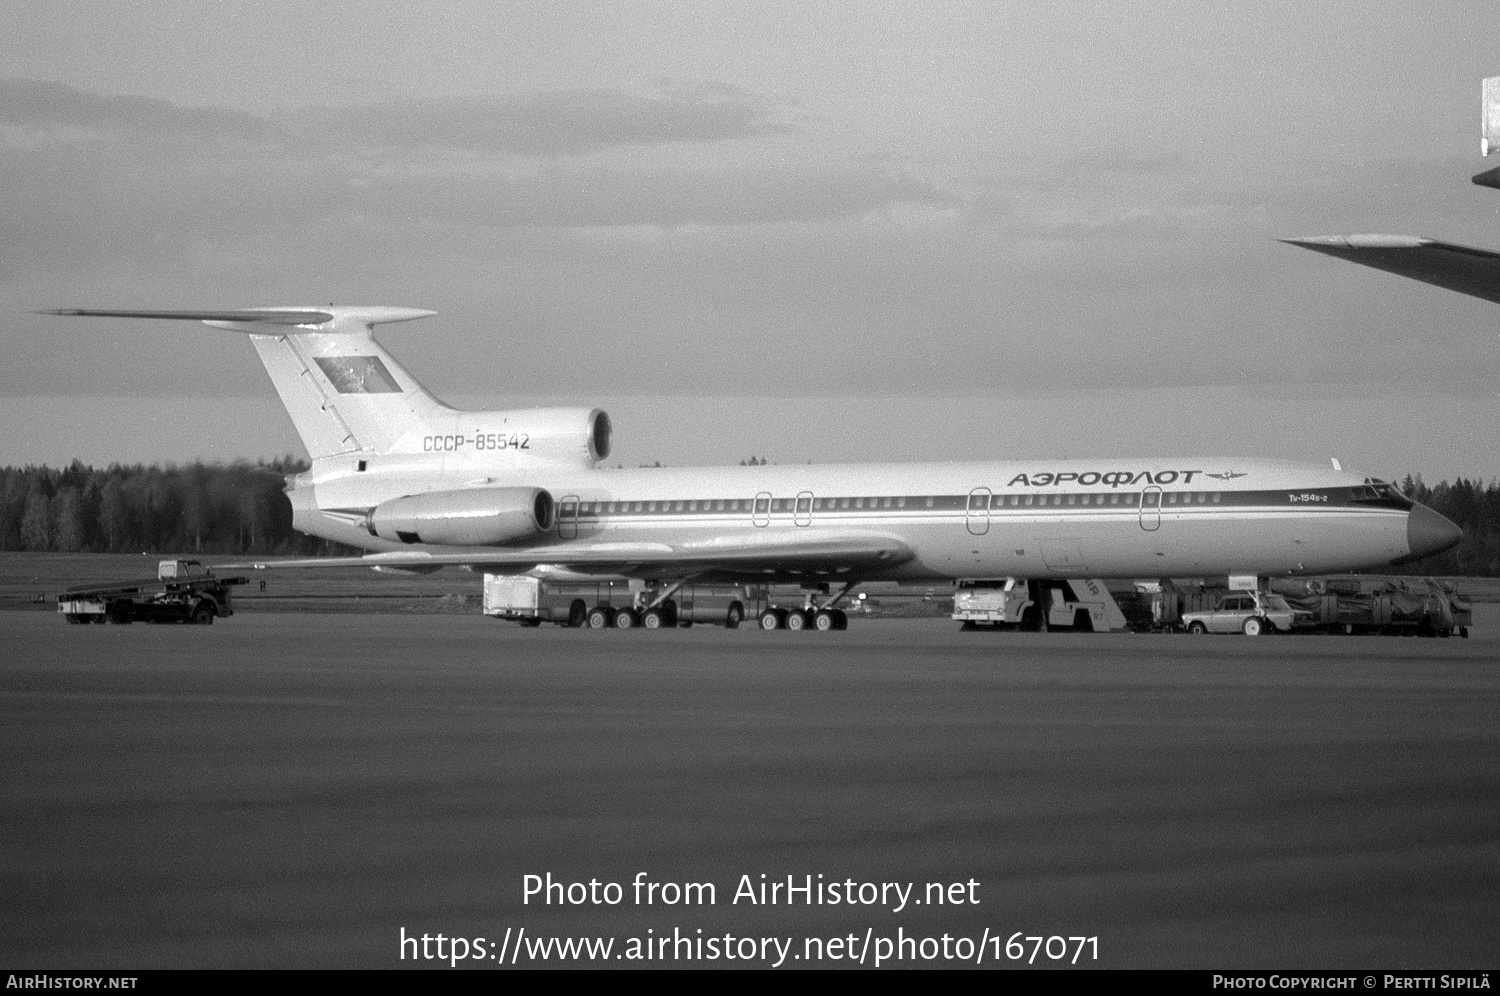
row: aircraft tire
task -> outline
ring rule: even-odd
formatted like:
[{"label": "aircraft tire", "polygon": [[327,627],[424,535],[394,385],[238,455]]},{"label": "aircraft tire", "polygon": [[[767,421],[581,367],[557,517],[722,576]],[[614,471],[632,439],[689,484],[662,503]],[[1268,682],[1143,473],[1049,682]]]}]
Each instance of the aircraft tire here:
[{"label": "aircraft tire", "polygon": [[640,621],[638,616],[633,609],[622,609],[615,613],[614,622],[615,628],[624,630],[636,627]]},{"label": "aircraft tire", "polygon": [[827,610],[819,610],[814,615],[812,621],[812,628],[819,632],[828,632],[836,629],[836,621],[831,611]]},{"label": "aircraft tire", "polygon": [[808,628],[808,621],[805,611],[799,610],[790,610],[786,615],[785,628],[792,631],[801,631]]},{"label": "aircraft tire", "polygon": [[744,618],[744,608],[742,604],[736,601],[730,604],[727,611],[725,619],[725,629],[737,629]]},{"label": "aircraft tire", "polygon": [[613,621],[611,610],[604,606],[598,606],[589,612],[586,618],[586,624],[588,628],[598,630],[610,628]]},{"label": "aircraft tire", "polygon": [[578,628],[585,625],[588,615],[588,610],[586,605],[580,598],[571,602],[568,618],[565,625],[574,628]]},{"label": "aircraft tire", "polygon": [[640,621],[643,628],[650,630],[654,630],[663,628],[665,621],[665,613],[659,609],[649,609],[642,614]]},{"label": "aircraft tire", "polygon": [[1204,635],[1207,633],[1206,626],[1200,621],[1195,621],[1189,626],[1188,631],[1190,635]]},{"label": "aircraft tire", "polygon": [[759,617],[759,625],[762,630],[774,630],[783,628],[784,623],[781,615],[777,610],[768,608],[761,613]]}]

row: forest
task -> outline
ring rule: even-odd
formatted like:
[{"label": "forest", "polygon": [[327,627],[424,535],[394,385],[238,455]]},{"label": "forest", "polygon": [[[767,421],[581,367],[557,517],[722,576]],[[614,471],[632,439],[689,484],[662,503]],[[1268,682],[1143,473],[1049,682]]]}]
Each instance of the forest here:
[{"label": "forest", "polygon": [[[307,462],[289,457],[253,463],[89,467],[77,461],[63,469],[33,466],[0,468],[0,551],[23,551],[294,555],[326,555],[354,552],[340,545],[298,534],[291,529],[291,508],[283,492],[285,475],[307,470]],[[1457,549],[1421,562],[1383,569],[1377,573],[1500,576],[1500,481],[1458,479],[1429,486],[1419,476],[1408,475],[1399,485],[1407,495],[1448,517],[1464,530],[1465,538]]]},{"label": "forest", "polygon": [[152,466],[116,465],[96,469],[76,461],[65,469],[32,466],[0,469],[0,550],[21,551],[311,555],[349,551],[343,546],[296,534],[291,527],[291,507],[283,492],[285,475],[307,470],[307,463],[288,457],[267,462]]}]

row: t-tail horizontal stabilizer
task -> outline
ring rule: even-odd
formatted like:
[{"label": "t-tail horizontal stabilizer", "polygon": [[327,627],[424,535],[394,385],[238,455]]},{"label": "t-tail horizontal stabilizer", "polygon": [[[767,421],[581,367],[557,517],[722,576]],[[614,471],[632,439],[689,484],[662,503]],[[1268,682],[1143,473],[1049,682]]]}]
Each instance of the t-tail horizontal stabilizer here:
[{"label": "t-tail horizontal stabilizer", "polygon": [[[268,325],[296,327],[311,332],[329,333],[371,328],[375,325],[418,319],[438,314],[432,310],[386,306],[330,306],[326,309],[304,308],[266,308],[193,310],[48,309],[36,313],[70,317],[118,317],[127,318],[199,321],[219,327],[231,327],[241,325]],[[265,333],[269,330],[250,328],[244,331]]]},{"label": "t-tail horizontal stabilizer", "polygon": [[1500,253],[1443,242],[1424,237],[1403,235],[1351,235],[1288,238],[1281,241],[1500,304]]},{"label": "t-tail horizontal stabilizer", "polygon": [[248,334],[311,458],[316,459],[356,452],[378,454],[389,453],[402,441],[438,433],[451,411],[424,389],[371,335],[374,325],[412,320],[437,314],[423,309],[383,306],[332,306],[191,310],[54,309],[40,313],[58,316],[190,320]]},{"label": "t-tail horizontal stabilizer", "polygon": [[191,320],[224,323],[256,323],[289,326],[317,326],[333,321],[335,316],[327,311],[304,309],[256,309],[193,311],[170,310],[166,311],[72,309],[53,309],[37,312],[41,314],[76,317],[114,317],[173,320]]}]

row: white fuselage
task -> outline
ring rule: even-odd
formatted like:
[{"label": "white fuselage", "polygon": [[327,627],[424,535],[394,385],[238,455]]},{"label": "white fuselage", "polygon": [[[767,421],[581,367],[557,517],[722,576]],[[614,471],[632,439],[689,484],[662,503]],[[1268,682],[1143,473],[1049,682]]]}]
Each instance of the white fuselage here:
[{"label": "white fuselage", "polygon": [[1146,577],[1335,572],[1385,564],[1408,555],[1408,503],[1352,500],[1364,477],[1318,465],[1245,458],[1116,459],[963,463],[600,469],[541,465],[530,467],[472,452],[464,454],[412,454],[367,460],[362,472],[355,457],[322,459],[289,488],[297,530],[371,551],[461,552],[459,548],[395,543],[371,536],[362,518],[376,504],[405,495],[464,488],[529,486],[548,489],[557,502],[558,519],[548,532],[504,548],[531,549],[545,562],[566,561],[569,547],[605,542],[681,544],[730,537],[886,536],[898,540],[911,556],[863,575],[888,580],[988,577]]}]

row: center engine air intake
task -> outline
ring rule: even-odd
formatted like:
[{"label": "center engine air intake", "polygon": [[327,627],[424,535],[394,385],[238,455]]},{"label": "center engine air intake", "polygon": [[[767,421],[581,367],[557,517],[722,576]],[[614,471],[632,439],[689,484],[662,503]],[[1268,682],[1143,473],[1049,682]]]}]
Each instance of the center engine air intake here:
[{"label": "center engine air intake", "polygon": [[538,488],[511,487],[441,491],[401,497],[377,505],[367,516],[366,528],[371,535],[396,542],[462,546],[484,546],[511,543],[547,532],[553,526],[555,503],[549,492]]}]

